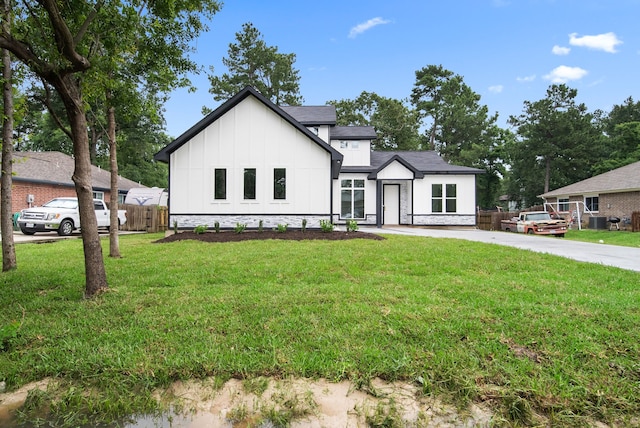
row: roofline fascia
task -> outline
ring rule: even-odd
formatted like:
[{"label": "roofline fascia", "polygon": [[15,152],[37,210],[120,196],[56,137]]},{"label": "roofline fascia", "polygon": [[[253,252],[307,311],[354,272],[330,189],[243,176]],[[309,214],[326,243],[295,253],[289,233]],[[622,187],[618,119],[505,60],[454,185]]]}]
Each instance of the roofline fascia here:
[{"label": "roofline fascia", "polygon": [[549,194],[547,193],[536,196],[544,199],[549,198],[567,197],[599,194],[597,195],[608,194],[613,194],[633,192],[640,192],[640,188],[633,188],[629,189],[604,190],[590,190],[578,192],[565,193],[555,194]]},{"label": "roofline fascia", "polygon": [[[66,187],[75,188],[75,185],[72,183],[64,183],[46,180],[32,179],[17,177],[13,177],[12,181],[40,184],[52,185],[62,187]],[[110,188],[97,186],[92,186],[92,190],[105,191],[110,191]],[[128,192],[128,189],[122,189],[119,185],[118,193],[124,193]]]}]

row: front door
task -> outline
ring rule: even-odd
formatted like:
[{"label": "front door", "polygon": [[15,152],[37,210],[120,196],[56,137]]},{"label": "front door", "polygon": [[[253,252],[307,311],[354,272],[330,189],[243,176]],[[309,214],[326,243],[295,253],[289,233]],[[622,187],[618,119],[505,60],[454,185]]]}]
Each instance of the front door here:
[{"label": "front door", "polygon": [[383,224],[388,225],[398,225],[400,222],[400,185],[396,184],[388,184],[383,186]]}]

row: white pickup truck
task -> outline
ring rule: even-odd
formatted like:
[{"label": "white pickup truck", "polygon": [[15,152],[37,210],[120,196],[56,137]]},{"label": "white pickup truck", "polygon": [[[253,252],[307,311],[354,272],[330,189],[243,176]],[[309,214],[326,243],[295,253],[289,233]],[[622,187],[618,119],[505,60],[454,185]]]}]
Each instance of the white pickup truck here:
[{"label": "white pickup truck", "polygon": [[[32,235],[38,232],[44,232],[55,231],[62,236],[67,236],[80,227],[80,219],[77,198],[64,197],[60,197],[51,200],[40,207],[29,208],[21,211],[17,221],[19,227],[23,234],[28,235]],[[94,207],[96,214],[98,228],[110,228],[110,212],[104,200],[94,199]],[[118,225],[126,224],[126,210],[118,210]]]}]

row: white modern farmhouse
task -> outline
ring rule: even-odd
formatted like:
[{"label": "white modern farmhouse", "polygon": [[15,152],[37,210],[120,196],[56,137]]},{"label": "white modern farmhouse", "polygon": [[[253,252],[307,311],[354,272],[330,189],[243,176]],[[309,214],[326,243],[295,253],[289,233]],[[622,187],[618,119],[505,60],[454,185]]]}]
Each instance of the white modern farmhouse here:
[{"label": "white modern farmhouse", "polygon": [[482,170],[448,164],[433,151],[371,151],[371,142],[377,137],[373,127],[336,126],[336,112],[334,106],[277,106],[252,88],[247,87],[204,118],[155,155],[155,159],[169,164],[169,223],[184,229],[206,224],[210,229],[217,221],[222,228],[231,228],[241,223],[255,229],[261,222],[265,228],[287,223],[288,227],[300,227],[305,219],[308,228],[319,227],[320,219],[340,224],[352,219],[363,225],[460,225],[471,226],[476,225],[475,178]]}]

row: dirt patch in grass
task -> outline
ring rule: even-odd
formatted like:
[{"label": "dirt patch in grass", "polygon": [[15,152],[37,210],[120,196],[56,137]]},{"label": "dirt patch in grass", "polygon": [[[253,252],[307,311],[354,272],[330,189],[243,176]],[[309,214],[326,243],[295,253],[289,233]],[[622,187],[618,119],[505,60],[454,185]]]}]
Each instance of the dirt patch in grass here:
[{"label": "dirt patch in grass", "polygon": [[[293,428],[312,427],[363,427],[367,426],[410,427],[461,427],[490,426],[493,414],[486,406],[471,404],[465,411],[446,404],[436,398],[424,395],[415,385],[399,382],[388,383],[374,378],[365,390],[358,389],[350,382],[333,383],[325,380],[260,378],[247,380],[231,379],[222,385],[213,378],[201,380],[179,381],[165,389],[156,391],[155,397],[163,406],[172,409],[159,415],[133,416],[127,419],[125,426],[132,428],[143,427],[203,428],[208,427],[260,427],[289,426]],[[46,390],[51,383],[49,379],[31,384],[11,393],[0,393],[0,426],[15,427],[22,426],[13,417],[13,413],[24,403],[28,391],[35,389]]]},{"label": "dirt patch in grass", "polygon": [[384,240],[385,238],[379,235],[363,232],[349,232],[341,231],[325,232],[318,230],[288,230],[284,232],[269,230],[260,231],[254,230],[237,233],[233,231],[207,232],[198,234],[190,231],[176,233],[154,242],[163,243],[185,240],[196,240],[204,242],[235,242],[251,240],[293,240],[297,241],[308,240],[338,240],[361,239]]}]

